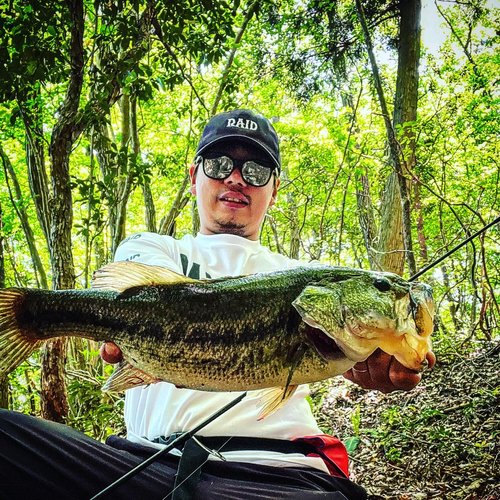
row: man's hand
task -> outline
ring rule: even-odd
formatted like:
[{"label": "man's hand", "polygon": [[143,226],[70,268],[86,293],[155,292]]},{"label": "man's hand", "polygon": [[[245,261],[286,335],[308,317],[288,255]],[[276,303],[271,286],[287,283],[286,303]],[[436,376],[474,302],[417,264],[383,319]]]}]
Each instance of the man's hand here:
[{"label": "man's hand", "polygon": [[[392,356],[379,349],[377,349],[369,358],[362,362],[357,363],[353,368],[343,374],[345,378],[357,384],[366,389],[375,389],[385,393],[401,390],[408,391],[414,388],[421,380],[422,374],[407,368],[400,363]],[[432,368],[437,360],[433,352],[428,352],[427,357],[428,367]]]},{"label": "man's hand", "polygon": [[110,342],[106,342],[101,346],[100,351],[100,355],[103,360],[111,364],[117,363],[121,361],[123,357],[121,350],[114,343]]}]

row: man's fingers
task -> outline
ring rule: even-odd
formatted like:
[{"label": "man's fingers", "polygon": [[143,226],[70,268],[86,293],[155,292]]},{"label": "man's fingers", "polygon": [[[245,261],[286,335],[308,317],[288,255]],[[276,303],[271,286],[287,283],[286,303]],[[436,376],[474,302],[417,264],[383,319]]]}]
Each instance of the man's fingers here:
[{"label": "man's fingers", "polygon": [[421,378],[421,374],[413,370],[407,368],[394,358],[392,358],[389,371],[389,377],[392,384],[394,388],[393,390],[401,390],[408,391],[412,389],[420,382]]},{"label": "man's fingers", "polygon": [[100,351],[100,355],[103,360],[111,364],[114,364],[119,362],[123,359],[123,355],[121,351],[116,344],[110,342],[106,342],[101,346]]},{"label": "man's fingers", "polygon": [[[422,372],[417,372],[407,368],[396,360],[395,358],[392,358],[389,374],[391,381],[395,388],[395,389],[408,391],[414,388],[421,380],[422,376]],[[428,368],[432,368],[435,364],[436,360],[436,356],[433,352],[429,351],[426,356]]]},{"label": "man's fingers", "polygon": [[433,368],[436,362],[436,356],[432,351],[428,351],[426,357],[428,364],[428,369]]},{"label": "man's fingers", "polygon": [[371,382],[370,373],[368,368],[366,362],[358,362],[354,367],[343,375],[349,380],[356,383],[362,387],[367,389]]},{"label": "man's fingers", "polygon": [[[345,378],[357,384],[366,389],[375,389],[384,393],[388,393],[397,390],[401,390],[408,391],[414,388],[421,380],[422,374],[407,368],[396,360],[394,357],[378,349],[367,360],[358,363],[350,370],[344,374]],[[435,355],[431,351],[427,355],[428,368],[432,368],[436,361]]]}]

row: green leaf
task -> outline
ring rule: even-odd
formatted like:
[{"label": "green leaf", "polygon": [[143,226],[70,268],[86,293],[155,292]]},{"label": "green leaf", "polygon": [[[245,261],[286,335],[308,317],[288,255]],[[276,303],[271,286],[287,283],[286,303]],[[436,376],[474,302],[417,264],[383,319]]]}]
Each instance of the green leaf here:
[{"label": "green leaf", "polygon": [[352,436],[343,441],[344,446],[345,446],[348,453],[352,453],[357,447],[359,443],[360,439],[356,436]]},{"label": "green leaf", "polygon": [[54,27],[52,26],[48,26],[47,30],[50,35],[55,36],[56,36],[57,33]]}]

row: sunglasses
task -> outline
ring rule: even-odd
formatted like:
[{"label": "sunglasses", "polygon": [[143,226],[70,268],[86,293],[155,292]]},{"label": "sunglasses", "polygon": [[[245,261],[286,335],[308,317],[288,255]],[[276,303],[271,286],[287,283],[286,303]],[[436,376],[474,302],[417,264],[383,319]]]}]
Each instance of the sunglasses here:
[{"label": "sunglasses", "polygon": [[254,187],[263,187],[268,183],[275,169],[268,166],[262,165],[252,160],[247,161],[241,160],[236,160],[227,156],[220,156],[212,158],[204,158],[199,156],[194,160],[197,167],[201,164],[204,172],[207,177],[216,180],[223,180],[227,178],[231,175],[235,168],[240,168],[243,180],[248,184]]}]

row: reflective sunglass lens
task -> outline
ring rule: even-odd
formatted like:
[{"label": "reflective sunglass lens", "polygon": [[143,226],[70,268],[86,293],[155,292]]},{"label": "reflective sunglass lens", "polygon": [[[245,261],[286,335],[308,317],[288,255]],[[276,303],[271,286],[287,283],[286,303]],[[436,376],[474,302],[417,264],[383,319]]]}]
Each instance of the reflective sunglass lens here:
[{"label": "reflective sunglass lens", "polygon": [[231,159],[225,156],[211,159],[204,159],[203,162],[204,171],[207,176],[216,179],[224,179],[228,177],[233,170],[233,163]]},{"label": "reflective sunglass lens", "polygon": [[198,157],[202,163],[205,175],[213,179],[220,180],[228,178],[231,174],[236,166],[241,166],[241,174],[244,181],[249,184],[255,187],[261,187],[267,184],[272,174],[272,169],[266,166],[261,165],[253,161],[242,162],[233,160],[226,156],[221,156],[214,158],[206,158]]},{"label": "reflective sunglass lens", "polygon": [[272,171],[270,168],[260,165],[252,161],[247,161],[243,166],[242,171],[242,175],[245,181],[250,184],[257,187],[261,187],[267,184],[270,178]]}]

